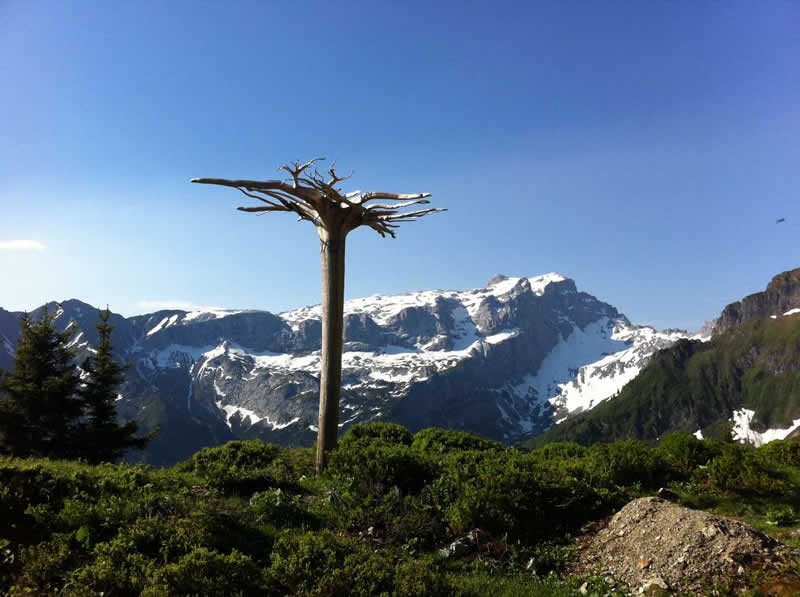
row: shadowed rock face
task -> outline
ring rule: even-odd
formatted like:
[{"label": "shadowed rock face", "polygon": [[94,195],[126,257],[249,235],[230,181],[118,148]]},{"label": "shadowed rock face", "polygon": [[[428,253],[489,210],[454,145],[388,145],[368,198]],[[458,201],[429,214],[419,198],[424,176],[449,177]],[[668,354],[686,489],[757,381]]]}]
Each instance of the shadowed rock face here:
[{"label": "shadowed rock face", "polygon": [[0,308],[0,369],[9,370],[13,368],[14,358],[14,346],[16,346],[20,333],[19,313],[10,312]]},{"label": "shadowed rock face", "polygon": [[778,317],[794,308],[800,308],[800,267],[777,275],[771,280],[765,291],[756,293],[748,296],[739,301],[730,304],[724,308],[714,329],[714,336],[718,336],[748,321],[774,316]]},{"label": "shadowed rock face", "polygon": [[[555,412],[566,417],[575,407],[588,408],[618,391],[617,385],[637,373],[652,352],[674,342],[679,336],[633,325],[613,307],[577,290],[574,282],[554,273],[531,278],[498,277],[485,287],[464,291],[421,291],[402,295],[369,297],[345,302],[341,432],[354,424],[379,419],[400,422],[412,429],[435,426],[467,430],[507,442],[552,426]],[[117,406],[122,418],[141,420],[144,428],[161,427],[159,439],[145,458],[153,463],[171,463],[175,457],[230,438],[257,438],[287,444],[310,444],[315,440],[318,408],[321,325],[318,305],[279,314],[258,311],[160,312],[125,319],[114,314],[112,339],[118,360],[131,363]],[[59,313],[55,327],[77,326],[72,341],[77,361],[81,363],[96,340],[97,309],[73,299],[47,308]],[[0,334],[14,336],[19,315],[0,311]],[[622,359],[607,359],[620,351],[628,351]],[[569,381],[569,396],[561,395]]]}]

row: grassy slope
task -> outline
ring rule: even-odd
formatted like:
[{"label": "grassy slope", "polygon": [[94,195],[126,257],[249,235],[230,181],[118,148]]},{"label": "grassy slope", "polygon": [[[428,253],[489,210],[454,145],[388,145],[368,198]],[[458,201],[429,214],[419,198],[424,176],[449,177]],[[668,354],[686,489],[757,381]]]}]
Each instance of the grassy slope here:
[{"label": "grassy slope", "polygon": [[[426,429],[414,435],[396,425],[378,423],[354,427],[344,436],[327,475],[314,477],[312,449],[284,448],[256,442],[236,442],[202,451],[172,469],[124,465],[90,466],[75,462],[0,458],[0,594],[121,595],[360,595],[557,596],[576,595],[585,581],[590,595],[620,595],[599,578],[569,576],[574,534],[587,522],[605,517],[633,497],[650,494],[663,485],[670,485],[688,505],[725,510],[784,536],[799,522],[795,507],[800,499],[800,442],[777,442],[756,450],[742,446],[694,440],[690,435],[671,434],[656,448],[632,440],[583,448],[575,444],[554,444],[527,454],[466,433]],[[482,529],[481,546],[460,558],[438,558],[438,549],[475,528]]]}]

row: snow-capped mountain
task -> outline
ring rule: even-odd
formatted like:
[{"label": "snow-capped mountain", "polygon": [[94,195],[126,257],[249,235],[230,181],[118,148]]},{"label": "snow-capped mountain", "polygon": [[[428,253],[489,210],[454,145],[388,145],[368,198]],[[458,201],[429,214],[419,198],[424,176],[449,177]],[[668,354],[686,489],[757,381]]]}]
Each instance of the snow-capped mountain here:
[{"label": "snow-capped mountain", "polygon": [[[672,330],[659,332],[650,327],[634,325],[614,308],[577,289],[572,280],[553,273],[529,278],[496,276],[485,287],[466,291],[423,291],[391,296],[375,296],[346,301],[340,428],[377,419],[397,421],[413,429],[434,426],[465,429],[508,442],[540,431],[574,413],[591,408],[615,394],[638,373],[652,353],[690,334]],[[236,437],[257,437],[283,443],[309,443],[315,440],[321,336],[320,306],[312,306],[278,314],[260,311],[161,312],[125,319],[116,315],[113,339],[119,358],[131,363],[119,405],[122,415],[163,429],[154,450],[165,449],[170,455],[153,455],[155,461],[168,461],[205,445]],[[74,300],[48,306],[61,329],[73,321],[77,327],[71,342],[80,360],[95,338],[96,309]],[[176,448],[175,442],[186,442],[186,450]]]}]

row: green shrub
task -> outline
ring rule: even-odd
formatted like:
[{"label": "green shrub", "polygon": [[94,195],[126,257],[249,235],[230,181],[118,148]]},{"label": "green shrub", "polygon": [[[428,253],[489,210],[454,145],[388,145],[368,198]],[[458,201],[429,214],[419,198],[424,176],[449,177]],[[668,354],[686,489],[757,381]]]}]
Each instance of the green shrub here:
[{"label": "green shrub", "polygon": [[315,528],[319,526],[319,520],[303,508],[300,497],[289,494],[279,488],[253,494],[249,501],[249,505],[257,515],[257,521],[268,522],[278,527],[308,527]]},{"label": "green shrub", "polygon": [[438,428],[429,428],[417,432],[413,437],[412,448],[417,451],[431,453],[444,453],[456,451],[476,450],[481,451],[489,450],[496,451],[501,451],[506,449],[499,443],[468,432],[442,429]]},{"label": "green shrub", "polygon": [[284,483],[287,479],[285,463],[274,464],[281,451],[280,447],[255,440],[231,441],[222,446],[202,449],[186,461],[176,466],[177,471],[194,473],[204,479],[210,486],[219,488],[226,492],[237,494],[249,494]]},{"label": "green shrub", "polygon": [[796,467],[800,467],[800,441],[795,440],[776,440],[765,444],[756,450],[756,454],[759,460],[764,466],[777,468],[785,466]]},{"label": "green shrub", "polygon": [[474,528],[484,529],[494,536],[529,542],[535,542],[565,531],[607,510],[610,502],[606,491],[597,491],[576,477],[565,475],[559,467],[546,467],[533,455],[510,451],[505,453],[480,452],[464,452],[443,460],[443,472],[428,491],[433,505],[441,511],[453,532],[461,533]]},{"label": "green shrub", "polygon": [[784,527],[793,525],[797,519],[797,515],[793,507],[786,504],[773,506],[767,509],[765,516],[767,523],[772,525]]},{"label": "green shrub", "polygon": [[775,496],[780,497],[789,493],[790,489],[788,485],[782,478],[763,466],[752,447],[736,444],[723,444],[720,455],[713,459],[704,472],[697,475],[704,476],[718,489],[745,495]]},{"label": "green shrub", "polygon": [[378,438],[363,436],[357,439],[342,443],[332,455],[329,467],[329,474],[354,480],[358,491],[362,494],[382,494],[390,490],[399,491],[403,493],[418,493],[434,476],[434,467],[431,461],[404,442],[390,443]]},{"label": "green shrub", "polygon": [[71,533],[56,533],[49,540],[21,549],[21,571],[20,580],[23,585],[35,589],[41,593],[55,592],[63,584],[68,570],[81,562],[85,554]]},{"label": "green shrub", "polygon": [[698,467],[707,464],[715,454],[710,443],[698,439],[689,433],[678,431],[666,433],[659,441],[656,452],[675,468],[685,474],[689,474]]},{"label": "green shrub", "polygon": [[356,445],[363,444],[374,444],[376,440],[385,444],[410,446],[412,444],[414,437],[406,428],[398,424],[382,422],[372,422],[365,424],[358,424],[351,427],[339,441],[339,447],[346,450]]},{"label": "green shrub", "polygon": [[189,460],[177,465],[178,470],[193,472],[203,477],[210,477],[225,469],[262,469],[272,463],[280,452],[281,448],[277,446],[256,440],[230,441],[220,447],[205,448],[194,454]]},{"label": "green shrub", "polygon": [[212,597],[226,597],[240,595],[262,594],[265,590],[263,574],[253,561],[248,557],[235,550],[228,555],[223,555],[200,546],[175,563],[167,565],[155,571],[142,594],[143,597],[168,597],[174,595],[200,595]]},{"label": "green shrub", "polygon": [[570,459],[583,458],[588,450],[584,447],[574,442],[554,442],[532,451],[531,454],[536,457],[545,460],[565,461]]},{"label": "green shrub", "polygon": [[628,486],[638,484],[646,488],[655,488],[659,485],[664,484],[674,476],[674,471],[659,453],[642,442],[637,440],[624,440],[611,443],[597,444],[590,447],[587,454],[587,464],[592,472],[595,483],[610,484],[621,486]]},{"label": "green shrub", "polygon": [[169,560],[170,556],[175,557],[187,553],[192,548],[184,542],[182,537],[172,535],[159,519],[138,519],[134,524],[120,531],[119,535],[112,540],[95,546],[91,563],[75,571],[69,583],[70,587],[77,592],[112,595],[116,594],[127,595],[140,593],[146,586],[149,578],[158,568],[159,564]]},{"label": "green shrub", "polygon": [[269,575],[275,585],[281,587],[284,594],[297,594],[310,593],[323,577],[330,575],[342,566],[346,556],[355,550],[355,545],[349,540],[325,530],[317,533],[310,532],[299,535],[287,535],[278,540],[272,553]]},{"label": "green shrub", "polygon": [[428,595],[446,596],[452,593],[451,587],[430,559],[396,561],[390,554],[379,552],[328,532],[283,537],[276,545],[269,575],[281,594],[366,597],[381,595],[404,597],[420,597]]}]

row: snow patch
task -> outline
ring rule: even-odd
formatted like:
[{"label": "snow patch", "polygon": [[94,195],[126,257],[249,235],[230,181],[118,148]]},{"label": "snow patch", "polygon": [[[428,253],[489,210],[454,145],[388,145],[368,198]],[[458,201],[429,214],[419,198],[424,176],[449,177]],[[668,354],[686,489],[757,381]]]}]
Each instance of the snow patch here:
[{"label": "snow patch", "polygon": [[212,350],[213,346],[207,346],[201,347],[176,344],[171,344],[163,349],[151,353],[152,358],[156,361],[158,367],[162,368],[188,366],[204,357],[206,353]]},{"label": "snow patch", "polygon": [[615,395],[629,382],[636,377],[654,351],[665,347],[687,336],[679,331],[658,332],[653,328],[645,326],[631,326],[616,320],[603,318],[586,326],[584,330],[576,327],[566,338],[562,338],[545,358],[536,374],[528,376],[512,389],[519,395],[537,396],[540,401],[546,401],[559,412],[558,424],[571,414],[591,409],[601,402]]},{"label": "snow patch", "polygon": [[243,310],[199,310],[197,311],[193,311],[186,313],[183,319],[183,322],[193,321],[193,320],[202,318],[204,320],[220,319],[232,315],[243,313]]},{"label": "snow patch", "polygon": [[226,415],[226,423],[231,429],[232,427],[231,418],[238,413],[243,421],[249,419],[251,425],[252,425],[264,419],[266,417],[260,417],[253,411],[239,406],[222,404],[221,400],[216,402],[217,407],[224,411]]},{"label": "snow patch", "polygon": [[783,312],[783,316],[789,316],[795,314],[800,313],[800,308],[794,308],[790,310],[784,313]]},{"label": "snow patch", "polygon": [[544,294],[546,286],[551,283],[564,281],[567,279],[559,273],[552,272],[550,273],[527,279],[534,293],[540,296]]},{"label": "snow patch", "polygon": [[232,429],[232,424],[231,420],[234,415],[238,414],[243,422],[249,419],[250,426],[264,420],[268,426],[273,430],[280,430],[290,426],[298,422],[300,418],[296,417],[285,423],[280,423],[277,421],[273,421],[267,416],[259,416],[255,411],[239,406],[229,404],[225,404],[220,400],[215,402],[219,409],[224,411],[226,416],[225,422]]},{"label": "snow patch", "polygon": [[66,343],[66,348],[70,348],[76,345],[79,341],[83,335],[83,331],[80,331],[74,339],[72,340],[67,344]]},{"label": "snow patch", "polygon": [[169,317],[165,317],[154,327],[147,332],[145,336],[150,336],[156,333],[162,329],[167,325],[170,318]]},{"label": "snow patch", "polygon": [[787,429],[769,429],[763,432],[754,431],[751,427],[752,420],[755,414],[753,410],[743,408],[733,412],[731,420],[733,423],[733,436],[735,440],[745,443],[750,443],[758,447],[771,441],[784,439],[791,433],[800,426],[800,419],[795,419]]}]

